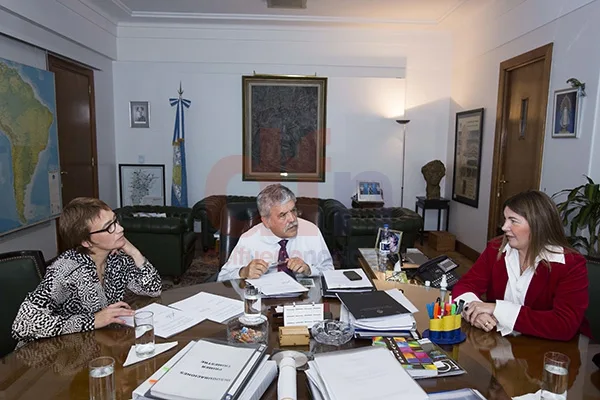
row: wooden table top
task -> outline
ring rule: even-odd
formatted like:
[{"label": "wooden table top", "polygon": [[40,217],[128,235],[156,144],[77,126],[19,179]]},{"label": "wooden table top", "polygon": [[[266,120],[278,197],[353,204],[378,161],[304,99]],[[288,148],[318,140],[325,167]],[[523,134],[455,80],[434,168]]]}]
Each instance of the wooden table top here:
[{"label": "wooden table top", "polygon": [[[41,340],[31,343],[1,359],[0,364],[0,399],[88,399],[88,361],[99,356],[112,356],[117,362],[116,371],[117,399],[130,399],[133,390],[175,354],[176,350],[171,350],[144,362],[122,367],[130,348],[134,343],[133,328],[113,326],[99,330]],[[523,336],[503,338],[496,333],[487,333],[463,324],[463,329],[467,334],[467,340],[459,345],[443,347],[469,373],[454,377],[419,380],[419,384],[428,392],[470,387],[478,389],[489,399],[504,399],[538,390],[542,377],[543,354],[547,351],[560,351],[571,357],[568,399],[600,399],[600,372],[590,359],[600,351],[600,345],[590,342],[584,335],[567,342],[555,342]],[[169,304],[203,291],[235,298],[241,297],[232,285],[240,285],[238,281],[211,283],[169,290],[156,300],[163,304]],[[205,321],[167,340],[157,338],[157,342],[178,341],[177,351],[193,339],[204,338],[226,339],[226,325]],[[438,291],[413,285],[376,281],[377,288],[384,289],[395,287],[402,288],[409,299],[421,310],[438,296]],[[301,371],[298,375],[298,399],[309,399],[305,375]],[[322,301],[318,285],[297,302]],[[420,331],[427,328],[428,321],[425,311],[414,314]],[[271,319],[270,348],[277,348],[277,325]],[[335,351],[337,347],[320,345],[313,342],[310,349],[316,352]],[[339,302],[335,299],[326,299],[334,316],[339,316]],[[370,341],[354,340],[341,347],[346,348],[370,345]],[[275,381],[265,394],[263,399],[277,399]],[[155,300],[140,297],[131,304],[137,308]],[[267,306],[282,304],[284,300],[264,300]],[[309,346],[293,348],[307,351]]]}]

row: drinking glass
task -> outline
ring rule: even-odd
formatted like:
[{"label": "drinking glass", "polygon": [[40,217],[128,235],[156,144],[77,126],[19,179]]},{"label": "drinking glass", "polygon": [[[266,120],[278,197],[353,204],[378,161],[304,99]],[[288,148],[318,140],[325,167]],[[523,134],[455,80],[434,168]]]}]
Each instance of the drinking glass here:
[{"label": "drinking glass", "polygon": [[250,286],[246,286],[244,294],[244,317],[248,320],[252,320],[259,319],[261,315],[261,294],[259,290],[253,286],[249,285]]},{"label": "drinking glass", "polygon": [[568,372],[570,361],[569,357],[564,354],[557,352],[547,352],[544,356],[543,381],[542,386],[541,399],[546,400],[555,399],[560,400],[564,400],[567,398],[568,376]]},{"label": "drinking glass", "polygon": [[149,311],[140,311],[135,313],[134,317],[135,331],[135,352],[138,357],[146,357],[153,354],[155,350],[155,339],[153,321],[153,312]]},{"label": "drinking glass", "polygon": [[105,356],[97,358],[89,362],[89,382],[90,400],[115,400],[116,396],[116,391],[114,375],[114,370],[115,360],[111,357]]}]

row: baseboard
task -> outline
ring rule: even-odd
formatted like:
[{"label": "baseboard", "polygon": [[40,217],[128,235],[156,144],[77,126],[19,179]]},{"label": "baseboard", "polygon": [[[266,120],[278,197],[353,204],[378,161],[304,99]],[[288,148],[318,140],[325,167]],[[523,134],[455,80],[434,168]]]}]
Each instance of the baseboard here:
[{"label": "baseboard", "polygon": [[457,252],[461,254],[474,262],[479,258],[480,254],[480,253],[465,244],[460,241],[457,240],[455,244],[455,248]]}]

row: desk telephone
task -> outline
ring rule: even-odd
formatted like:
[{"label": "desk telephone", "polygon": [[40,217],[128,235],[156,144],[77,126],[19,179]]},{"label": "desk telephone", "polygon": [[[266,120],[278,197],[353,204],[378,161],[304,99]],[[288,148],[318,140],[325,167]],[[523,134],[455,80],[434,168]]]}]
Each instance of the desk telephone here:
[{"label": "desk telephone", "polygon": [[446,255],[443,255],[432,259],[420,265],[418,269],[415,271],[415,275],[424,282],[429,279],[432,287],[439,288],[441,280],[443,274],[447,274],[446,275],[449,290],[458,282],[459,277],[453,270],[459,266],[456,263]]}]

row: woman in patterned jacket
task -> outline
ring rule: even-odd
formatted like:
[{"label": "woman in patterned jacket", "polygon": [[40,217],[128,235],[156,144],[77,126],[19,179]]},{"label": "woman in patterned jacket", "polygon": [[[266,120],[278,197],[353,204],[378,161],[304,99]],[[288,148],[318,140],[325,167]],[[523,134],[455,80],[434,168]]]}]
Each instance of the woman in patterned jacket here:
[{"label": "woman in patterned jacket", "polygon": [[161,280],[157,271],[143,255],[124,236],[124,231],[114,213],[107,204],[98,199],[81,197],[72,200],[64,209],[59,221],[59,233],[69,249],[60,255],[49,267],[43,280],[33,292],[29,293],[21,305],[12,327],[12,336],[19,341],[17,348],[25,343],[36,339],[92,330],[104,327],[113,323],[124,324],[122,316],[132,316],[134,312],[128,304],[122,301],[126,287],[138,295],[159,296],[161,292]]}]

